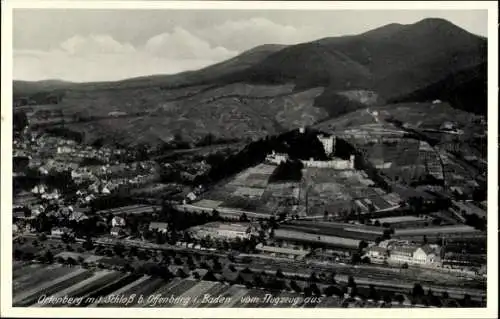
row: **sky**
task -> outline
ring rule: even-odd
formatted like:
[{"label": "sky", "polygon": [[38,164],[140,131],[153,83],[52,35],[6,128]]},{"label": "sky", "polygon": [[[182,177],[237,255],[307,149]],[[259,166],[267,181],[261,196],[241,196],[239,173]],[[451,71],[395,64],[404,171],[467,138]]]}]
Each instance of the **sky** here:
[{"label": "sky", "polygon": [[223,61],[261,44],[294,44],[326,37],[358,34],[391,23],[411,24],[426,18],[443,18],[472,33],[487,36],[487,10],[368,10],[364,11],[332,10],[317,11],[279,10],[180,10],[164,9],[160,10],[76,9],[15,9],[13,13],[13,77],[17,80],[30,80],[57,79],[78,82],[119,80],[132,77],[155,74],[172,74],[188,70],[194,70]]}]

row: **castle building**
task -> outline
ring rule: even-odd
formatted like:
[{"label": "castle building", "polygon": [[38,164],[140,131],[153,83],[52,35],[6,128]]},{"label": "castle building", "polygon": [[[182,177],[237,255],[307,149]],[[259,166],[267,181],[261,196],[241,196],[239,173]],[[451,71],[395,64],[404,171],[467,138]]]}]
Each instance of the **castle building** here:
[{"label": "castle building", "polygon": [[329,156],[335,152],[336,137],[334,136],[326,136],[321,134],[317,136],[318,140],[323,144],[324,150],[326,155]]}]

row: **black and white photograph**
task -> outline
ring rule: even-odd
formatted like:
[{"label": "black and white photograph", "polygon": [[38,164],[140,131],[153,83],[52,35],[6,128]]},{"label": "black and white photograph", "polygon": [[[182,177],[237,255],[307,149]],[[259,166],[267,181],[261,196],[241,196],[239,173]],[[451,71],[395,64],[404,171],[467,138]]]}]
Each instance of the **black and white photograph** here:
[{"label": "black and white photograph", "polygon": [[53,310],[69,318],[76,311],[86,317],[113,314],[138,317],[140,312],[161,308],[160,316],[173,316],[178,309],[190,310],[191,317],[233,308],[232,317],[293,312],[297,315],[335,309],[367,317],[384,310],[427,311],[456,311],[490,318],[497,307],[497,208],[497,93],[497,50],[496,29],[497,2],[465,2],[467,6],[436,8],[432,1],[393,9],[388,2],[374,9],[340,6],[275,3],[271,11],[262,3],[218,3],[169,6],[169,2],[115,2],[108,7],[87,0],[88,6],[24,5],[17,8],[12,0],[9,17],[11,36],[7,36],[12,55],[4,58],[10,62],[9,82],[2,81],[2,298],[2,314]]}]

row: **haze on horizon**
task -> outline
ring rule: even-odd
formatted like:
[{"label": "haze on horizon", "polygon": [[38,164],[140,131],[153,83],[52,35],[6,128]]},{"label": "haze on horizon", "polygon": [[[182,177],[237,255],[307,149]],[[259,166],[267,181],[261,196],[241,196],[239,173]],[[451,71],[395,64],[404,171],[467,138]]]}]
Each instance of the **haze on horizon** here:
[{"label": "haze on horizon", "polygon": [[391,23],[411,24],[426,18],[443,18],[472,33],[487,37],[487,10],[418,10],[315,11],[191,10],[157,10],[35,9],[15,9],[13,15],[13,76],[15,80],[34,81],[48,79],[57,79],[76,82],[110,81],[155,74],[170,74],[197,69],[226,60],[256,46],[264,44],[295,44],[327,37],[357,34]]}]

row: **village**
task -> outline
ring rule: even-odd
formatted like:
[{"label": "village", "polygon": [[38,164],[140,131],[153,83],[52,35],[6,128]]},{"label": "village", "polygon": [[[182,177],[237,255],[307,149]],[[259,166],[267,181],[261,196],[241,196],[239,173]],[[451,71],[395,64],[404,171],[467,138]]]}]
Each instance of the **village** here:
[{"label": "village", "polygon": [[[319,158],[297,159],[285,152],[270,151],[262,162],[212,185],[184,185],[178,182],[162,183],[160,177],[167,168],[170,175],[176,166],[139,158],[131,151],[117,148],[84,146],[71,140],[25,131],[14,141],[15,163],[13,214],[14,256],[17,260],[53,261],[65,264],[70,263],[114,271],[135,271],[144,266],[124,267],[133,260],[151,260],[148,251],[195,252],[204,256],[219,256],[235,268],[265,271],[270,265],[294,276],[309,276],[305,270],[315,265],[320,273],[332,268],[341,278],[353,278],[369,283],[375,275],[378,287],[399,287],[396,279],[431,285],[446,277],[446,285],[469,286],[459,298],[466,294],[481,302],[480,286],[486,281],[485,235],[480,222],[486,218],[485,208],[480,204],[457,198],[449,202],[437,193],[391,181],[390,176],[374,174],[382,166],[367,166],[360,152],[346,146],[345,140],[333,134],[311,132],[305,128],[299,128],[293,134],[294,138],[312,139],[323,153]],[[183,270],[183,277],[201,278],[207,270],[217,273],[219,268],[200,263],[196,270]],[[126,249],[139,249],[144,256],[122,254]],[[200,174],[210,170],[209,160],[202,160]],[[33,296],[18,297],[20,303],[32,300]],[[108,283],[98,275],[96,282]],[[357,296],[347,291],[344,298]]]}]

